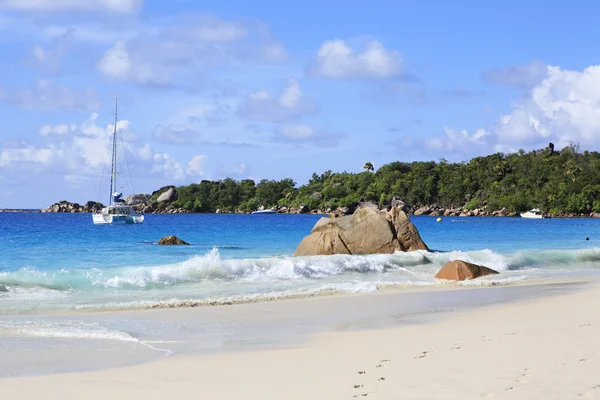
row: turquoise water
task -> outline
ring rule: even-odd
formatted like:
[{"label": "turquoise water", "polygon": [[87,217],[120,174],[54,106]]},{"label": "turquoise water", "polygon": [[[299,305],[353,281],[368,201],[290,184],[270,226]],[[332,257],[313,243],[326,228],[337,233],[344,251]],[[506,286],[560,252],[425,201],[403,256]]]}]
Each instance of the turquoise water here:
[{"label": "turquoise water", "polygon": [[[440,224],[433,217],[411,217],[431,251],[368,256],[292,257],[295,247],[320,217],[316,215],[233,215],[211,214],[181,215],[148,215],[144,225],[93,226],[90,214],[36,214],[0,213],[0,309],[7,314],[35,313],[62,310],[125,309],[230,303],[311,295],[323,292],[350,292],[373,291],[384,286],[416,286],[445,284],[432,278],[443,263],[457,258],[472,261],[501,271],[500,275],[465,283],[461,285],[488,285],[541,277],[595,273],[600,271],[600,228],[598,219],[561,219],[529,220],[517,218],[444,218]],[[190,242],[191,246],[159,246],[155,244],[161,237],[172,234]]]},{"label": "turquoise water", "polygon": [[[90,214],[34,214],[0,213],[0,353],[0,376],[83,370],[120,366],[159,358],[173,353],[220,350],[264,343],[274,344],[337,326],[371,326],[374,320],[387,324],[401,316],[482,305],[551,293],[553,288],[514,286],[510,283],[536,278],[599,274],[600,270],[600,221],[592,219],[567,219],[529,220],[517,218],[444,218],[439,224],[434,217],[411,217],[431,251],[385,255],[293,257],[294,249],[321,216],[309,215],[147,215],[143,225],[94,226]],[[380,303],[380,297],[350,297],[350,308],[330,297],[323,309],[285,308],[291,302],[268,302],[259,310],[253,304],[225,309],[210,307],[179,312],[159,309],[243,303],[338,293],[370,292],[389,287],[450,286],[507,286],[491,290],[401,293],[405,300]],[[433,276],[445,262],[456,259],[475,262],[499,270],[500,274],[460,283],[437,281]],[[189,242],[191,246],[159,246],[155,244],[161,237],[173,234]]]}]

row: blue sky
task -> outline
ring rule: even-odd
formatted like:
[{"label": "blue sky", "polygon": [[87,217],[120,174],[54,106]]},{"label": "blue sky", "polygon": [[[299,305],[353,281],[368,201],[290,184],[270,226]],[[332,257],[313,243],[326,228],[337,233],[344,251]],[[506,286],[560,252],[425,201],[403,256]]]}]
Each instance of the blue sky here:
[{"label": "blue sky", "polygon": [[82,202],[106,198],[106,184],[100,185],[111,128],[114,98],[119,97],[119,124],[135,187],[123,187],[124,192],[150,192],[166,184],[186,184],[204,179],[293,178],[301,185],[316,171],[360,171],[366,160],[378,167],[393,160],[467,160],[477,155],[545,147],[551,140],[558,148],[577,141],[585,149],[600,150],[600,69],[595,51],[599,2],[494,2],[308,1],[88,0],[0,0],[0,113],[3,125],[0,141],[0,207],[43,207],[62,199]]}]

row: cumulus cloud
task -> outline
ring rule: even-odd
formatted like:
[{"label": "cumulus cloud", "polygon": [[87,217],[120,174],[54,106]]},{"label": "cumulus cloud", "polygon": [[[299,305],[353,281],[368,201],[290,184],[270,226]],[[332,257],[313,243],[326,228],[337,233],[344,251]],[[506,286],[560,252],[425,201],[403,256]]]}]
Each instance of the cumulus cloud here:
[{"label": "cumulus cloud", "polygon": [[133,14],[140,11],[143,4],[143,0],[0,0],[0,8],[14,11],[35,13],[56,12],[83,12],[96,13],[101,12],[119,14]]},{"label": "cumulus cloud", "polygon": [[101,104],[98,94],[95,89],[88,88],[80,89],[73,89],[66,86],[55,84],[48,80],[40,80],[34,88],[23,88],[12,90],[5,89],[5,90],[0,89],[0,98],[10,104],[28,110],[41,110],[46,111],[51,110],[74,111],[93,111],[98,109]]},{"label": "cumulus cloud", "polygon": [[237,111],[240,117],[250,120],[264,122],[284,122],[293,120],[305,115],[309,115],[315,113],[317,109],[313,102],[306,96],[303,93],[298,83],[295,79],[290,79],[287,86],[276,96],[265,90],[258,91],[248,94],[240,104]]},{"label": "cumulus cloud", "polygon": [[[471,134],[465,131],[458,131],[445,127],[446,136],[429,138],[426,143],[430,149],[459,152],[463,148],[465,155],[474,153],[468,150],[484,148],[486,152],[494,151],[513,152],[521,148],[526,149],[544,148],[550,141],[560,148],[575,142],[586,148],[597,149],[600,138],[600,65],[593,65],[580,71],[562,69],[557,66],[547,66],[544,78],[511,105],[512,111],[499,117],[489,131],[480,129]],[[522,85],[530,80],[512,80]]]},{"label": "cumulus cloud", "polygon": [[425,140],[427,147],[432,150],[455,153],[470,154],[474,154],[474,147],[476,146],[482,148],[486,143],[485,139],[491,135],[481,128],[470,134],[467,130],[456,130],[448,127],[444,127],[445,137],[433,137]]},{"label": "cumulus cloud", "polygon": [[548,76],[548,67],[542,61],[533,61],[527,64],[519,66],[515,66],[487,71],[483,75],[484,81],[491,84],[501,85],[518,88],[519,89],[529,89],[537,85]]},{"label": "cumulus cloud", "polygon": [[74,124],[59,124],[55,125],[47,124],[40,127],[39,132],[40,135],[45,137],[52,136],[62,136],[67,135],[76,131],[78,127]]},{"label": "cumulus cloud", "polygon": [[342,40],[337,39],[325,41],[318,51],[316,60],[308,67],[307,72],[311,75],[320,76],[328,78],[343,78],[350,79],[355,78],[359,79],[364,78],[376,79],[391,78],[402,74],[402,57],[400,53],[396,51],[386,49],[379,41],[370,41],[362,51],[355,51]]},{"label": "cumulus cloud", "polygon": [[187,173],[192,176],[199,177],[204,177],[207,175],[206,168],[206,161],[209,156],[201,154],[203,155],[196,155],[190,160],[188,164]]},{"label": "cumulus cloud", "polygon": [[337,147],[342,139],[346,138],[346,135],[342,134],[336,134],[324,132],[318,132],[314,130],[314,128],[307,124],[286,124],[276,131],[273,137],[273,141],[275,142],[298,145],[305,144],[321,147]]},{"label": "cumulus cloud", "polygon": [[[99,115],[94,112],[89,118],[79,125],[71,124],[43,125],[39,130],[39,134],[45,141],[41,144],[18,142],[9,144],[5,143],[0,148],[0,166],[6,169],[19,172],[31,172],[43,174],[57,173],[69,176],[73,179],[85,179],[92,176],[98,176],[107,162],[109,151],[109,141],[114,129],[114,124],[102,125],[98,123]],[[119,151],[127,151],[127,159],[133,174],[140,177],[158,174],[168,179],[181,180],[184,176],[184,171],[177,161],[165,153],[155,153],[148,143],[140,143],[125,141],[119,145]],[[132,136],[130,124],[128,120],[120,120],[117,125],[120,137]]]},{"label": "cumulus cloud", "polygon": [[172,24],[149,27],[128,38],[115,41],[111,47],[107,49],[97,64],[97,70],[104,76],[110,79],[127,81],[141,85],[155,85],[190,88],[190,82],[195,82],[203,70],[218,65],[229,65],[235,63],[267,63],[280,62],[286,58],[285,50],[281,43],[272,38],[267,28],[263,24],[220,19],[210,15],[193,15],[184,17]]},{"label": "cumulus cloud", "polygon": [[138,57],[132,56],[129,51],[125,42],[119,39],[114,45],[106,51],[98,63],[97,68],[100,73],[109,79],[124,80],[131,81],[143,85],[157,85],[155,86],[168,85],[171,81],[171,77],[160,64],[153,64],[151,60],[145,60],[143,55]]}]

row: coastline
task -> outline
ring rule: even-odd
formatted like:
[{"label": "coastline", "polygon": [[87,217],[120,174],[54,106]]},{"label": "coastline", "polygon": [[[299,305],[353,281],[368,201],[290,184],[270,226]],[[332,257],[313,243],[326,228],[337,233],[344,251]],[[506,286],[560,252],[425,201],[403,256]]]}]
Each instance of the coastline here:
[{"label": "coastline", "polygon": [[[411,217],[415,216],[432,217],[480,217],[521,218],[519,213],[496,210],[492,212],[481,210],[470,210],[459,207],[452,207],[447,209],[441,208],[436,209],[435,206],[424,206],[409,210],[406,214]],[[77,204],[79,203],[63,203],[63,206],[58,208],[54,206],[61,204],[60,202],[43,209],[31,209],[9,208],[0,209],[0,213],[25,213],[64,214],[93,213],[93,211]],[[208,214],[241,215],[249,215],[253,212],[240,210],[230,211],[217,209],[215,210],[198,212],[182,209],[168,208],[163,210],[144,211],[144,214]],[[349,215],[352,213],[346,212],[340,213],[335,210],[328,210],[293,208],[283,207],[277,210],[276,214],[285,214],[294,215],[298,214],[311,215],[334,216]],[[594,212],[577,214],[573,213],[546,214],[548,219],[583,218],[600,218],[600,213]],[[429,209],[423,213],[422,209]]]},{"label": "coastline", "polygon": [[[29,379],[46,381],[43,385],[53,383],[55,378],[70,380],[68,384],[81,384],[80,380],[106,379],[120,370],[137,373],[149,369],[159,371],[163,368],[184,368],[180,362],[197,364],[202,369],[206,359],[216,359],[222,366],[224,360],[239,355],[250,358],[254,364],[255,354],[274,355],[278,358],[277,352],[313,351],[323,337],[336,337],[336,341],[355,335],[371,340],[371,335],[389,335],[405,337],[404,329],[423,331],[418,337],[441,324],[445,324],[472,314],[494,313],[505,308],[528,307],[532,304],[551,302],[589,292],[595,278],[583,277],[572,279],[546,279],[527,283],[483,288],[437,288],[389,289],[374,293],[352,294],[224,306],[109,312],[77,313],[86,321],[109,320],[115,323],[128,321],[126,330],[140,339],[116,342],[66,339],[50,342],[58,345],[54,352],[24,353],[27,357],[19,359],[27,368],[27,358],[37,366],[59,365],[64,368],[61,375],[43,375],[29,377],[0,379],[0,393],[16,382]],[[5,353],[0,369],[7,368],[7,362],[20,354]],[[391,349],[398,344],[393,341],[387,341]],[[68,351],[70,342],[78,346]],[[70,372],[91,369],[95,372]],[[73,320],[74,314],[63,316]],[[335,363],[328,358],[324,363]],[[294,365],[288,365],[286,369],[293,369]],[[270,367],[259,362],[262,368]],[[69,362],[74,368],[69,370]]]},{"label": "coastline", "polygon": [[[584,289],[564,292],[560,290],[552,295],[452,312],[441,317],[420,319],[414,323],[390,325],[377,329],[371,325],[360,329],[341,329],[309,335],[308,341],[281,348],[242,348],[212,353],[175,355],[155,362],[97,371],[0,379],[0,392],[8,397],[60,399],[77,395],[92,399],[103,399],[107,397],[141,399],[186,398],[253,399],[340,399],[365,396],[382,399],[409,398],[414,399],[529,398],[590,398],[598,396],[597,370],[600,366],[600,345],[596,339],[600,329],[600,315],[596,311],[600,287],[596,281]],[[318,310],[319,299],[301,303],[303,309]],[[385,302],[386,295],[367,296]]]}]

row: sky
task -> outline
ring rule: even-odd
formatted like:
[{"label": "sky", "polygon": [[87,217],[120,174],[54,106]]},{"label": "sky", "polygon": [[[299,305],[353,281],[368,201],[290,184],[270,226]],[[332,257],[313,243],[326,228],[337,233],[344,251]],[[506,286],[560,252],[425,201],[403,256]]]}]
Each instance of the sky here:
[{"label": "sky", "polygon": [[588,150],[600,150],[600,55],[596,55],[600,3],[592,1],[439,1],[241,0],[0,0],[0,177],[0,208],[42,208],[60,200],[79,202],[107,200],[106,166],[108,146],[113,127],[115,97],[119,103],[120,160],[130,166],[119,182],[124,194],[149,193],[165,185],[183,185],[207,179],[293,179],[299,184],[305,184],[314,172],[335,171],[359,172],[368,160],[377,168],[392,161],[437,160],[463,161],[479,155],[545,148],[551,141],[559,149],[573,142]]}]

